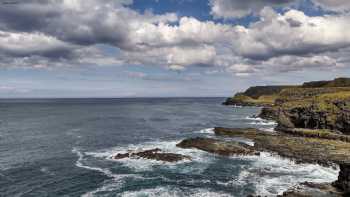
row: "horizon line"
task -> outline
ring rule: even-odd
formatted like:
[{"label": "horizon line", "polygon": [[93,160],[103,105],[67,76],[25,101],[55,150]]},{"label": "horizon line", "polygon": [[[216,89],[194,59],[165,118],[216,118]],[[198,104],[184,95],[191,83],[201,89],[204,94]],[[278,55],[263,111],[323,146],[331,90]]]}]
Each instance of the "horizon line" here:
[{"label": "horizon line", "polygon": [[135,96],[137,97],[0,97],[0,100],[17,99],[134,99],[151,98],[149,99],[156,98],[154,99],[161,98],[226,98],[231,96],[149,96],[151,97],[145,96],[139,96],[141,97]]}]

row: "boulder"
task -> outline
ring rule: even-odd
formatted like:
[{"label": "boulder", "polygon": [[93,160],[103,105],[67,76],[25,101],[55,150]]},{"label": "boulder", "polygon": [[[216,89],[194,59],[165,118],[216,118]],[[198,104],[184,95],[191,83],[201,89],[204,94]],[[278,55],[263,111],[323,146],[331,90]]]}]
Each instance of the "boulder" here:
[{"label": "boulder", "polygon": [[333,185],[338,188],[350,194],[350,164],[340,164],[339,167],[340,167],[340,171],[338,177],[338,179]]}]

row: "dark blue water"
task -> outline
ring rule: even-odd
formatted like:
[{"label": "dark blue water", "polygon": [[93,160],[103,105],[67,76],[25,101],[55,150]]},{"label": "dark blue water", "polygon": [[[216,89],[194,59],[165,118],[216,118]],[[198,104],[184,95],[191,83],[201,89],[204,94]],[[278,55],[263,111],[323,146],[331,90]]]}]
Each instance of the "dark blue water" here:
[{"label": "dark blue water", "polygon": [[[268,195],[274,195],[300,181],[331,181],[336,179],[338,171],[313,165],[299,165],[287,160],[272,156],[266,153],[259,156],[227,158],[213,155],[197,150],[184,150],[175,147],[176,143],[187,137],[199,136],[214,137],[211,128],[218,126],[227,127],[256,127],[271,131],[274,123],[248,117],[259,112],[259,108],[234,108],[222,106],[223,98],[175,98],[143,99],[72,99],[30,100],[0,100],[0,196],[161,196],[244,196],[254,193]],[[144,160],[135,160],[127,159],[116,161],[109,158],[114,154],[131,150],[153,148],[157,147],[169,152],[185,154],[191,156],[193,160],[173,164]]]}]

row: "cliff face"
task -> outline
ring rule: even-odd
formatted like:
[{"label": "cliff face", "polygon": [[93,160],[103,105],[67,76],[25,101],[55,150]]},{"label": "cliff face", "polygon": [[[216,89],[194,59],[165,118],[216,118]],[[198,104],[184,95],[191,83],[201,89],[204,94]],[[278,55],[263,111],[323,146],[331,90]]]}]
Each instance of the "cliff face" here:
[{"label": "cliff face", "polygon": [[[320,94],[312,94],[312,96],[303,95],[299,98],[277,99],[275,105],[267,110],[274,114],[274,118],[278,123],[280,128],[294,128],[321,129],[328,129],[341,132],[345,134],[350,134],[350,91],[346,91],[342,89],[331,93],[322,93],[326,91],[320,91]],[[261,118],[266,118],[266,113],[261,113]],[[304,92],[306,89],[300,89]],[[265,108],[262,112],[267,111]]]},{"label": "cliff face", "polygon": [[263,106],[260,116],[261,118],[276,120],[280,129],[285,128],[328,129],[341,132],[345,134],[350,134],[350,78],[338,78],[331,81],[325,81],[307,82],[300,86],[258,86],[249,88],[245,92],[236,94],[234,97],[228,99],[224,104],[229,105],[252,106]]}]

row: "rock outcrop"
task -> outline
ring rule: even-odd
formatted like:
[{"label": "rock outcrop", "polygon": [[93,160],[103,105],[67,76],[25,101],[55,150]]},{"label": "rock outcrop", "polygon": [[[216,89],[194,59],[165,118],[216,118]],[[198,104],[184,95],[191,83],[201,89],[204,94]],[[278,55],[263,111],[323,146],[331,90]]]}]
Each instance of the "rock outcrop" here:
[{"label": "rock outcrop", "polygon": [[325,81],[307,82],[299,86],[261,86],[251,87],[242,93],[238,93],[233,97],[226,100],[224,104],[228,105],[251,106],[258,106],[263,107],[259,117],[266,119],[277,121],[280,129],[285,128],[327,129],[335,131],[339,131],[345,134],[350,134],[350,78],[338,78],[331,81]]},{"label": "rock outcrop", "polygon": [[260,114],[259,113],[258,117],[268,120],[277,120],[279,116],[279,112],[277,108],[271,107],[264,107],[263,109],[262,107]]},{"label": "rock outcrop", "polygon": [[338,179],[333,185],[338,188],[339,188],[344,191],[346,191],[350,196],[350,164],[340,164],[340,170],[339,174]]},{"label": "rock outcrop", "polygon": [[[338,180],[333,183],[315,184],[317,183],[303,183],[296,187],[292,188],[285,192],[282,196],[294,197],[295,196],[332,196],[337,197],[350,193],[350,147],[349,136],[327,130],[291,129],[287,131],[272,133],[253,128],[241,129],[243,128],[228,128],[218,127],[213,130],[218,137],[217,139],[201,137],[186,139],[177,144],[177,147],[186,148],[194,148],[211,153],[224,156],[241,155],[258,155],[262,152],[270,152],[286,158],[292,159],[298,163],[316,163],[325,166],[329,166],[340,165],[340,170]],[[239,142],[240,137],[251,140],[254,144]]]},{"label": "rock outcrop", "polygon": [[[293,127],[297,128],[316,129],[327,129],[341,132],[345,134],[350,134],[350,91],[339,90],[339,92],[321,94],[308,97],[309,96],[305,96],[301,99],[292,99],[286,100],[277,104],[272,108],[262,110],[269,110],[271,114],[276,113],[275,119],[278,123],[280,128],[286,127],[287,128]],[[266,117],[263,113],[261,117]]]},{"label": "rock outcrop", "polygon": [[183,160],[190,160],[192,159],[188,156],[183,155],[179,154],[171,153],[165,153],[161,152],[161,149],[158,148],[147,150],[137,152],[125,153],[119,153],[112,157],[116,160],[127,158],[139,159],[140,158],[154,160],[158,161],[171,162],[177,162]]},{"label": "rock outcrop", "polygon": [[242,143],[231,141],[233,142],[225,142],[225,141],[208,138],[201,138],[197,137],[199,138],[194,138],[186,139],[177,144],[177,147],[186,148],[186,149],[190,148],[194,148],[208,152],[224,156],[239,155],[254,155],[259,154],[249,146]]},{"label": "rock outcrop", "polygon": [[344,192],[335,187],[331,184],[327,183],[319,183],[305,182],[297,185],[291,188],[290,188],[281,195],[278,197],[342,197],[344,196]]}]

